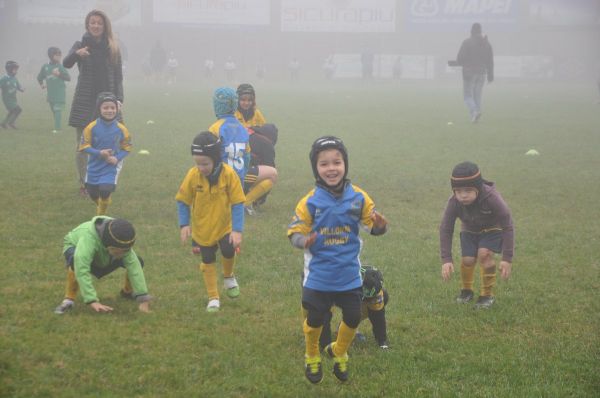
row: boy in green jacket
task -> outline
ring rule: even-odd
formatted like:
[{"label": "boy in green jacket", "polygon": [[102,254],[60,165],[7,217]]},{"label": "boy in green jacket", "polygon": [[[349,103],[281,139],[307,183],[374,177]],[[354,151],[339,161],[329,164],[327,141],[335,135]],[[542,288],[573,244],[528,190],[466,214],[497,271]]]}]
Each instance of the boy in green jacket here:
[{"label": "boy in green jacket", "polygon": [[68,72],[61,62],[62,54],[60,49],[56,47],[49,47],[48,52],[49,62],[43,65],[37,77],[37,80],[42,89],[47,89],[47,99],[54,116],[54,128],[53,133],[58,133],[61,129],[61,124],[62,112],[65,108],[66,99],[66,86],[65,81],[70,81],[70,76]]},{"label": "boy in green jacket", "polygon": [[121,290],[121,296],[134,299],[138,302],[140,311],[149,313],[149,304],[151,297],[148,293],[143,270],[143,261],[132,249],[136,236],[133,226],[128,221],[104,216],[98,216],[89,221],[79,225],[65,236],[63,253],[66,261],[67,271],[67,280],[64,300],[55,310],[55,314],[63,314],[74,306],[74,301],[79,289],[85,302],[96,312],[110,312],[114,309],[101,303],[92,284],[92,275],[98,278],[105,276],[119,268],[126,268],[127,276],[131,283],[129,288],[126,277],[125,288]]}]

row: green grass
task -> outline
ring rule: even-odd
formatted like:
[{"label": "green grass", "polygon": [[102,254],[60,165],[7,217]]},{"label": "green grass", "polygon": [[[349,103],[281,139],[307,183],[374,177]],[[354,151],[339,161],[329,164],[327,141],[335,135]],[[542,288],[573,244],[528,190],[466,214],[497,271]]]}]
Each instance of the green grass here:
[{"label": "green grass", "polygon": [[[319,86],[257,86],[259,104],[267,118],[281,128],[277,152],[279,181],[260,215],[246,220],[243,248],[236,270],[243,294],[236,302],[224,297],[220,314],[205,313],[205,292],[197,266],[198,260],[179,241],[174,195],[191,162],[188,149],[194,135],[214,121],[208,86],[168,88],[127,84],[125,118],[134,140],[135,152],[126,161],[109,213],[132,221],[138,230],[137,251],[145,258],[148,287],[156,298],[151,315],[137,312],[135,305],[118,297],[123,274],[119,271],[95,283],[103,302],[116,308],[111,315],[94,314],[79,301],[73,312],[59,317],[51,312],[62,298],[65,275],[61,259],[62,238],[70,229],[95,215],[94,205],[77,197],[73,128],[53,136],[49,108],[34,85],[19,99],[24,110],[17,131],[0,131],[2,183],[0,217],[0,396],[29,397],[203,396],[264,397],[332,396],[515,397],[594,396],[600,395],[600,261],[597,256],[600,245],[600,109],[592,86],[495,83],[484,92],[485,112],[480,125],[469,124],[458,81],[446,84],[415,82],[395,85],[332,82]],[[387,311],[391,350],[383,353],[375,346],[368,322],[360,327],[369,340],[351,348],[351,381],[341,386],[331,374],[332,363],[324,358],[325,379],[320,386],[312,386],[303,378],[303,340],[300,317],[301,252],[292,248],[284,235],[295,205],[314,183],[307,156],[313,139],[326,133],[341,136],[349,149],[350,179],[370,194],[391,223],[389,233],[379,238],[367,236],[363,260],[382,269],[391,298]],[[441,282],[437,229],[449,193],[449,174],[454,164],[467,159],[478,162],[485,178],[495,181],[512,210],[516,229],[516,252],[512,280],[497,283],[495,308],[478,312],[452,302],[460,286],[458,273],[449,284]],[[523,155],[531,147],[542,153],[537,158]],[[149,156],[136,155],[141,148],[151,151]]]}]

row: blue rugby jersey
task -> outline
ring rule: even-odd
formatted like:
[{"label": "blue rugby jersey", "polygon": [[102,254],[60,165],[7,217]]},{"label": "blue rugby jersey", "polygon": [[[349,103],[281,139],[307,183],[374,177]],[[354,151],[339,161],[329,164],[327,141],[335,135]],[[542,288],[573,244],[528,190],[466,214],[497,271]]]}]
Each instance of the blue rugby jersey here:
[{"label": "blue rugby jersey", "polygon": [[[106,184],[117,184],[118,176],[122,167],[122,161],[124,157],[128,155],[131,150],[131,137],[127,128],[115,119],[111,122],[106,122],[100,118],[92,122],[84,129],[79,147],[79,151],[83,151],[89,154],[86,178],[86,183],[95,185]],[[100,155],[100,150],[111,149],[114,155],[119,161],[116,165],[112,165],[105,161]]]},{"label": "blue rugby jersey", "polygon": [[363,227],[367,231],[371,230],[373,223],[371,216],[374,210],[374,203],[367,193],[356,186],[348,183],[345,187],[342,195],[338,199],[328,191],[318,186],[301,199],[296,208],[294,217],[288,227],[288,237],[295,233],[306,235],[316,231],[318,235],[314,244],[304,252],[304,277],[303,286],[320,291],[345,291],[361,287],[360,264],[359,256],[362,244],[359,235],[359,228]]},{"label": "blue rugby jersey", "polygon": [[240,181],[243,183],[249,164],[250,155],[249,134],[246,128],[232,115],[225,115],[209,127],[209,131],[221,139],[222,153],[222,158],[223,162],[230,165],[236,172],[240,178]]}]

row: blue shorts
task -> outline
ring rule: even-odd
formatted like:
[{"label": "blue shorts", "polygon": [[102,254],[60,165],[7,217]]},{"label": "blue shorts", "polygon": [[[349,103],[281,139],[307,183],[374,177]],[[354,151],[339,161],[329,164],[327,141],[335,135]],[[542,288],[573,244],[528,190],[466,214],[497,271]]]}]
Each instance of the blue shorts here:
[{"label": "blue shorts", "polygon": [[460,237],[462,257],[477,257],[477,252],[479,248],[485,248],[490,250],[495,253],[500,253],[502,250],[502,232],[499,230],[494,230],[492,231],[479,233],[475,233],[464,231],[460,231]]}]

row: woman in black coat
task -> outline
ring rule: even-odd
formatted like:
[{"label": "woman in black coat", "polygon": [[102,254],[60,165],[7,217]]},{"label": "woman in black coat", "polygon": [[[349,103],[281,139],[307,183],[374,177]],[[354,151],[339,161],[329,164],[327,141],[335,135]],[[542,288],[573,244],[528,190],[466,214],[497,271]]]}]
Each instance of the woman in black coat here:
[{"label": "woman in black coat", "polygon": [[[114,93],[119,102],[119,109],[123,101],[122,70],[121,55],[117,41],[113,36],[111,24],[106,14],[99,10],[92,10],[85,18],[86,32],[80,41],[75,42],[69,53],[63,60],[63,64],[66,68],[70,68],[77,64],[79,71],[79,75],[69,118],[69,125],[76,128],[77,136],[77,145],[79,146],[84,128],[97,117],[95,113],[96,98],[99,93],[108,91]],[[86,197],[85,179],[87,164],[87,154],[77,151],[76,160],[80,183],[80,194]]]}]

